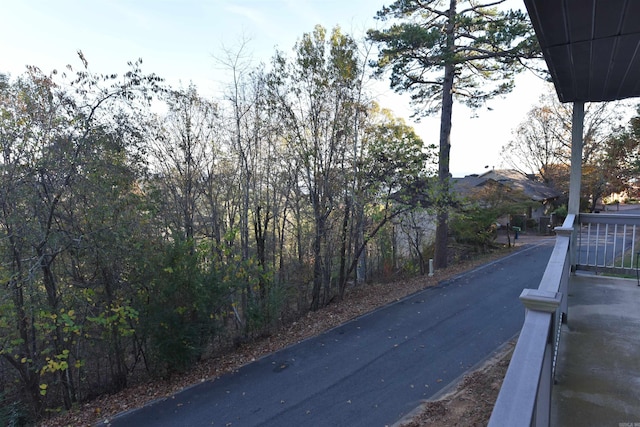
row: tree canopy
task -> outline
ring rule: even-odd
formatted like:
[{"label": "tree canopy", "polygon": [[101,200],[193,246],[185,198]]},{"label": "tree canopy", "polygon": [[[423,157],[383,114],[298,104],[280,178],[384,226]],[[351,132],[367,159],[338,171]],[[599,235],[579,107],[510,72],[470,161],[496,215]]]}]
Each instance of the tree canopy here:
[{"label": "tree canopy", "polygon": [[521,70],[527,59],[540,57],[539,48],[527,15],[519,10],[502,10],[497,7],[505,1],[494,1],[483,4],[476,1],[445,1],[441,0],[423,1],[402,1],[395,2],[379,11],[376,17],[384,22],[391,22],[390,27],[380,30],[369,30],[368,37],[381,45],[378,60],[373,64],[380,76],[390,72],[390,84],[393,89],[410,94],[416,108],[416,114],[423,115],[441,112],[443,100],[443,88],[446,83],[445,68],[451,66],[456,69],[451,94],[457,100],[471,107],[478,107],[494,96],[509,92],[513,87],[513,75]]},{"label": "tree canopy", "polygon": [[380,76],[390,74],[390,86],[398,92],[410,94],[417,116],[440,112],[439,165],[438,177],[441,189],[438,204],[438,229],[436,235],[436,250],[435,265],[439,268],[447,265],[448,220],[450,139],[452,110],[454,99],[472,107],[478,107],[491,97],[507,93],[514,87],[514,74],[527,67],[527,60],[540,57],[539,47],[527,15],[520,10],[505,10],[498,8],[504,1],[481,3],[475,1],[441,0],[422,1],[418,0],[398,0],[378,12],[377,16],[381,21],[391,23],[387,28],[369,30],[368,37],[379,45],[378,59],[373,64]]},{"label": "tree canopy", "polygon": [[[628,187],[634,169],[632,157],[636,149],[633,127],[633,119],[626,128],[622,121],[629,107],[623,102],[611,102],[607,103],[588,103],[585,107],[582,164],[582,205],[591,210],[595,210],[595,205],[605,194],[622,191]],[[571,132],[572,110],[567,104],[560,103],[554,93],[550,92],[541,96],[538,105],[534,106],[513,133],[513,139],[503,147],[503,157],[506,163],[526,174],[533,173],[546,183],[555,186],[559,191],[568,192],[571,155]]]},{"label": "tree canopy", "polygon": [[79,66],[47,74],[34,67],[15,79],[0,75],[0,425],[35,421],[103,393],[115,392],[137,380],[171,376],[210,354],[269,332],[280,325],[343,296],[348,285],[388,271],[386,259],[399,266],[404,262],[394,251],[392,219],[417,207],[393,198],[402,187],[417,188],[433,174],[433,147],[426,146],[411,127],[374,102],[365,87],[366,50],[338,28],[329,31],[319,26],[303,35],[290,53],[276,52],[272,64],[250,66],[228,51],[234,79],[224,97],[209,99],[193,84],[175,89],[154,74],[143,73],[140,61],[131,62],[124,73],[94,74],[82,52]]}]

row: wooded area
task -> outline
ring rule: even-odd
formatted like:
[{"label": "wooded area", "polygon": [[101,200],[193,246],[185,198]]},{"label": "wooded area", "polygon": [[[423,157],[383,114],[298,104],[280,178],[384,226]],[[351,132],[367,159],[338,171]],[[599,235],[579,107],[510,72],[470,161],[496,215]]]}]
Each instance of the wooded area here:
[{"label": "wooded area", "polygon": [[[593,212],[603,204],[637,200],[640,195],[637,178],[640,167],[640,109],[627,101],[586,104],[585,109],[582,164],[581,210]],[[515,130],[513,139],[503,147],[503,157],[507,164],[524,173],[534,173],[540,181],[552,186],[563,193],[568,194],[570,165],[572,109],[570,104],[561,104],[549,86],[549,91],[541,96],[538,102]]]},{"label": "wooded area", "polygon": [[[433,241],[422,234],[425,218],[438,224],[439,265],[448,264],[447,245],[452,241],[485,249],[495,240],[495,218],[531,202],[520,195],[482,194],[463,203],[450,191],[449,154],[453,99],[475,107],[513,88],[513,75],[525,68],[522,60],[538,57],[537,46],[523,13],[496,10],[499,1],[483,6],[467,1],[398,1],[379,12],[379,19],[392,23],[387,29],[368,32],[369,41],[358,42],[338,28],[328,31],[320,25],[300,38],[289,55],[277,50],[269,64],[252,65],[242,45],[216,59],[230,77],[223,95],[215,99],[204,97],[196,86],[170,87],[159,75],[142,72],[142,60],[129,63],[126,71],[95,75],[81,51],[78,65],[47,73],[33,66],[18,77],[0,76],[0,418],[25,424],[142,380],[167,377],[212,354],[261,335],[344,296],[347,288],[404,271],[425,273],[425,261],[434,254]],[[595,171],[591,196],[634,186],[638,170],[638,117],[626,126],[597,134],[603,123],[595,120],[589,169]],[[506,151],[525,154],[534,164],[530,171],[561,189],[562,155],[567,149],[561,115],[552,118],[547,107],[533,110]],[[377,103],[368,89],[369,64],[384,78],[390,72],[392,89],[410,94],[419,115],[441,112],[440,148],[426,145],[408,124]],[[381,44],[377,59],[371,59],[372,43]],[[405,249],[398,248],[398,235],[404,235]]]},{"label": "wooded area", "polygon": [[2,143],[0,214],[0,398],[5,415],[15,419],[34,419],[106,392],[116,391],[145,376],[165,376],[184,369],[209,353],[269,331],[271,327],[342,297],[348,284],[364,280],[366,274],[390,272],[395,268],[392,218],[412,208],[409,183],[428,182],[434,168],[433,153],[404,122],[372,102],[364,87],[366,56],[348,35],[318,27],[301,38],[290,57],[277,52],[270,67],[248,68],[230,54],[228,65],[234,77],[223,100],[204,99],[195,87],[168,88],[159,76],[143,73],[139,60],[122,74],[94,75],[81,51],[81,66],[47,74],[34,66],[21,76],[0,78],[0,136]]}]

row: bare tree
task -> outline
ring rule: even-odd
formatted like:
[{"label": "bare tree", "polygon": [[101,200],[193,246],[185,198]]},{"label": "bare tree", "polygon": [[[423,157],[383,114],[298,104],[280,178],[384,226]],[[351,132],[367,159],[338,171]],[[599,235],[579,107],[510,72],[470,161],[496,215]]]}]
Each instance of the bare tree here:
[{"label": "bare tree", "polygon": [[202,226],[201,215],[199,211],[204,193],[204,187],[215,160],[215,146],[219,133],[219,122],[216,104],[199,96],[196,87],[192,85],[185,90],[172,90],[166,94],[168,113],[159,120],[151,150],[153,158],[152,165],[157,172],[157,183],[171,195],[171,203],[173,215],[169,220],[176,237],[195,244],[196,228]]},{"label": "bare tree", "polygon": [[[556,186],[560,190],[568,190],[568,182],[571,147],[571,129],[572,111],[569,105],[560,103],[550,86],[548,93],[540,97],[539,104],[531,109],[526,118],[513,133],[513,139],[502,148],[503,160],[512,167],[526,174],[536,174],[545,182]],[[582,163],[584,179],[583,189],[591,194],[585,196],[593,201],[590,209],[594,209],[594,198],[599,200],[606,182],[603,173],[603,161],[611,135],[620,129],[625,113],[625,103],[621,102],[595,103],[587,104],[585,110]]]},{"label": "bare tree", "polygon": [[302,191],[307,194],[313,210],[314,232],[312,249],[314,264],[311,309],[316,310],[325,303],[329,294],[332,251],[329,244],[332,234],[330,218],[337,206],[339,190],[346,185],[342,171],[343,161],[347,147],[347,136],[350,132],[353,114],[353,87],[358,76],[359,63],[357,59],[355,42],[336,28],[328,38],[325,28],[317,26],[312,33],[306,33],[295,46],[295,59],[289,60],[279,53],[274,60],[274,67],[269,81],[272,98],[276,103],[282,124],[285,128],[285,137],[300,162]]}]

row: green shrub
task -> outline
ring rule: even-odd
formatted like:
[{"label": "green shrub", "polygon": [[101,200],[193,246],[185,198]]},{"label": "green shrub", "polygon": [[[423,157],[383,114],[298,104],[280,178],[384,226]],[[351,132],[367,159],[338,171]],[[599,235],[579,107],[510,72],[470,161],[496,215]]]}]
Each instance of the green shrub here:
[{"label": "green shrub", "polygon": [[455,216],[450,223],[450,229],[453,237],[457,243],[470,245],[477,249],[485,249],[493,244],[497,235],[496,214],[491,210],[478,208],[474,207],[467,210],[463,213]]},{"label": "green shrub", "polygon": [[0,426],[9,427],[20,427],[28,425],[28,416],[24,411],[24,405],[19,402],[11,401],[2,393],[0,393]]},{"label": "green shrub", "polygon": [[264,280],[261,284],[262,289],[257,293],[253,293],[248,303],[247,312],[247,322],[246,331],[248,335],[259,335],[263,333],[267,333],[276,325],[285,302],[286,297],[286,293],[283,287],[275,286],[270,279],[262,279]]},{"label": "green shrub", "polygon": [[559,220],[563,220],[568,214],[568,210],[566,205],[562,205],[554,210],[553,212],[557,217]]},{"label": "green shrub", "polygon": [[151,284],[147,296],[148,302],[140,311],[145,314],[141,320],[143,329],[148,340],[151,355],[161,373],[168,373],[184,371],[202,356],[205,349],[215,335],[220,311],[225,304],[223,288],[213,269],[202,262],[199,250],[194,248],[190,242],[177,242],[166,250],[157,269],[156,275]]},{"label": "green shrub", "polygon": [[535,219],[531,218],[530,218],[526,220],[526,230],[532,230],[537,229],[538,223]]}]

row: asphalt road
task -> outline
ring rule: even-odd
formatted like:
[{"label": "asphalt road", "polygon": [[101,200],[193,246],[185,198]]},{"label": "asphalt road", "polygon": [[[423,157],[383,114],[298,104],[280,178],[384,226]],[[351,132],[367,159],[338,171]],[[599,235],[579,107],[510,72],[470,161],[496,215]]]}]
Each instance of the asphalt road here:
[{"label": "asphalt road", "polygon": [[493,353],[521,329],[525,311],[518,298],[523,288],[537,288],[552,250],[554,239],[548,239],[535,244],[527,244],[514,254],[396,302],[322,334],[272,354],[245,366],[235,373],[195,385],[170,398],[157,401],[141,409],[122,414],[111,420],[111,426],[172,426],[229,426],[233,427],[264,426],[290,427],[311,426],[383,426],[392,424]]}]

